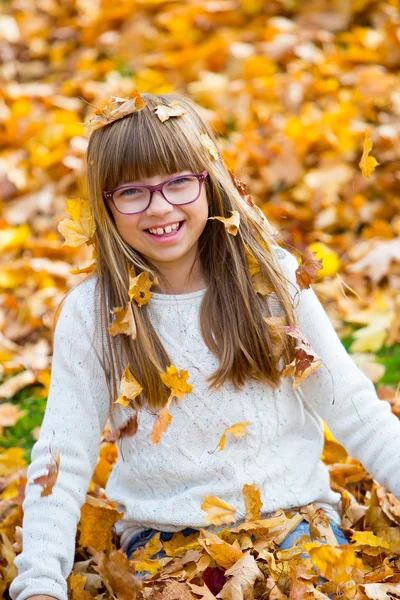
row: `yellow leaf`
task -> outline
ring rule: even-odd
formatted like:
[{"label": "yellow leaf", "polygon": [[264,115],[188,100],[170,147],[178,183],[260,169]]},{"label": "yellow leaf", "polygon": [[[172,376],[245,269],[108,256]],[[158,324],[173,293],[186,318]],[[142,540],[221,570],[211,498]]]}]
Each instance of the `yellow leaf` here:
[{"label": "yellow leaf", "polygon": [[192,392],[193,386],[186,381],[188,377],[188,373],[186,370],[182,370],[178,371],[177,367],[175,365],[171,365],[166,367],[166,373],[160,373],[160,376],[164,384],[171,389],[172,395],[178,398],[184,398],[185,394]]},{"label": "yellow leaf", "polygon": [[130,369],[130,364],[128,363],[127,367],[126,367],[122,376],[120,385],[121,395],[115,402],[127,406],[129,402],[138,396],[143,390],[142,386],[140,384],[134,376]]},{"label": "yellow leaf", "polygon": [[176,101],[172,101],[170,105],[158,104],[154,109],[154,111],[157,115],[159,119],[163,122],[167,120],[171,117],[181,116],[188,111]]},{"label": "yellow leaf", "polygon": [[371,531],[361,531],[353,533],[352,538],[352,542],[354,542],[356,547],[358,548],[366,546],[371,547],[378,547],[390,550],[390,545],[383,539],[377,536]]},{"label": "yellow leaf", "polygon": [[85,502],[81,510],[81,518],[79,527],[80,531],[80,537],[79,539],[80,545],[85,547],[92,546],[99,551],[106,551],[110,550],[112,537],[113,534],[112,529],[115,523],[123,517],[123,513],[109,506],[106,501],[99,498],[95,498],[87,494]]},{"label": "yellow leaf", "polygon": [[73,247],[79,246],[87,242],[91,241],[96,229],[96,225],[91,212],[90,201],[79,199],[75,200],[67,199],[67,206],[66,211],[71,215],[72,219],[64,219],[58,223],[58,231],[62,234],[65,239],[63,246],[67,245]]},{"label": "yellow leaf", "polygon": [[318,278],[322,278],[335,275],[338,271],[340,269],[341,263],[336,252],[324,244],[319,242],[315,242],[309,245],[309,250],[315,253],[317,259],[322,259],[322,268],[318,272]]},{"label": "yellow leaf", "polygon": [[85,122],[84,124],[88,133],[89,133],[113,122],[127,115],[143,109],[147,104],[145,103],[138,90],[133,90],[126,99],[115,96],[111,96],[106,105],[103,109],[96,109],[93,117]]},{"label": "yellow leaf", "polygon": [[215,561],[219,565],[226,569],[227,569],[234,565],[242,556],[242,551],[238,548],[224,541],[217,535],[202,528],[201,533],[204,537],[197,539],[207,552]]},{"label": "yellow leaf", "polygon": [[232,210],[232,216],[228,218],[222,217],[221,216],[209,217],[208,220],[218,220],[224,223],[226,229],[230,234],[235,236],[237,235],[240,222],[240,215],[238,211]]},{"label": "yellow leaf", "polygon": [[225,429],[222,435],[218,444],[220,451],[224,449],[226,441],[226,434],[231,433],[237,437],[242,437],[248,434],[244,428],[252,423],[249,422],[239,422]]},{"label": "yellow leaf", "polygon": [[235,508],[223,500],[213,495],[209,495],[204,498],[204,500],[200,508],[208,513],[204,520],[208,524],[220,525],[224,523],[228,524],[236,522],[236,508]]},{"label": "yellow leaf", "polygon": [[111,311],[115,316],[116,318],[108,329],[110,335],[115,336],[119,334],[124,334],[129,336],[135,341],[137,333],[136,325],[132,308],[131,302],[128,302],[125,307],[116,307]]},{"label": "yellow leaf", "polygon": [[261,494],[260,489],[257,488],[255,483],[251,484],[244,484],[242,492],[244,498],[246,510],[246,521],[256,521],[261,519],[260,510],[262,508],[263,504],[261,500]]},{"label": "yellow leaf", "polygon": [[202,133],[200,136],[202,145],[206,148],[212,157],[217,161],[219,157],[219,153],[217,148],[207,133]]},{"label": "yellow leaf", "polygon": [[322,545],[313,542],[302,544],[309,554],[313,563],[325,578],[337,584],[352,581],[354,573],[359,570],[363,572],[363,564],[361,560],[356,557],[354,547],[350,545],[345,545],[338,547],[334,547],[327,545]]},{"label": "yellow leaf", "polygon": [[359,165],[361,169],[363,176],[369,178],[372,173],[375,169],[376,166],[380,164],[373,156],[368,156],[372,148],[372,143],[368,135],[368,128],[365,132],[365,137],[363,147],[363,153]]},{"label": "yellow leaf", "polygon": [[149,274],[147,271],[143,271],[137,276],[134,275],[135,271],[133,265],[129,269],[129,287],[128,292],[130,300],[134,299],[140,307],[147,303],[150,299],[152,295],[150,289],[153,283],[149,278]]}]

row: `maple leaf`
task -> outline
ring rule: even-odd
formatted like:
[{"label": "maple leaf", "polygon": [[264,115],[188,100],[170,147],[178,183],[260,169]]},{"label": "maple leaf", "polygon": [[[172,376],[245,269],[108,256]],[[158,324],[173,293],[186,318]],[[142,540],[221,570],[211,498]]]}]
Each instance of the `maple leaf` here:
[{"label": "maple leaf", "polygon": [[50,448],[50,453],[52,458],[51,462],[46,465],[48,470],[47,474],[40,476],[36,477],[33,481],[33,483],[43,486],[43,490],[41,492],[41,497],[47,496],[51,494],[53,487],[57,480],[59,471],[60,460],[60,456],[55,448],[53,451]]},{"label": "maple leaf", "polygon": [[256,521],[261,519],[260,511],[263,505],[261,498],[261,494],[260,489],[258,489],[255,483],[251,484],[244,484],[242,491],[243,497],[245,502],[246,512],[246,521]]},{"label": "maple leaf", "polygon": [[263,574],[257,565],[255,558],[248,551],[229,569],[225,571],[225,577],[229,578],[220,592],[217,597],[223,600],[249,600],[254,597],[253,593],[254,585],[257,579],[265,579]]},{"label": "maple leaf", "polygon": [[187,382],[188,375],[188,371],[184,370],[183,369],[179,371],[175,365],[171,365],[166,367],[166,373],[160,373],[160,376],[164,384],[171,389],[171,395],[180,398],[184,398],[185,394],[192,392],[193,386]]},{"label": "maple leaf", "polygon": [[317,276],[318,272],[322,267],[322,259],[316,259],[316,253],[312,252],[308,249],[305,249],[302,258],[301,262],[295,273],[297,282],[301,290],[310,288],[310,285],[316,281]]},{"label": "maple leaf", "polygon": [[77,247],[85,243],[91,243],[94,234],[96,229],[96,225],[91,211],[90,202],[86,200],[78,199],[67,199],[67,206],[66,210],[73,219],[63,219],[58,224],[58,231],[62,234],[65,239],[62,245],[63,246],[67,245],[73,247]]},{"label": "maple leaf", "polygon": [[116,307],[109,312],[114,314],[116,318],[108,329],[109,333],[113,336],[120,334],[124,334],[131,337],[134,341],[136,338],[137,332],[135,320],[132,307],[131,302],[128,302],[125,307]]},{"label": "maple leaf", "polygon": [[363,153],[359,165],[361,169],[363,176],[369,178],[374,170],[375,170],[376,166],[380,164],[373,156],[368,156],[372,148],[372,143],[369,137],[369,133],[367,128],[365,131],[365,136],[363,146]]},{"label": "maple leaf", "polygon": [[171,117],[180,116],[186,113],[188,111],[176,101],[171,102],[171,106],[162,104],[158,105],[154,108],[154,111],[157,115],[159,119],[163,122],[167,120]]},{"label": "maple leaf", "polygon": [[104,500],[100,498],[96,498],[87,494],[86,498],[81,510],[81,518],[79,526],[80,533],[79,540],[80,545],[84,547],[92,546],[100,551],[109,549],[112,537],[112,528],[116,522],[122,518],[124,513],[119,511],[112,507]]},{"label": "maple leaf", "polygon": [[211,495],[207,495],[204,500],[200,508],[208,513],[204,520],[207,524],[220,525],[224,523],[236,523],[236,508],[216,496]]},{"label": "maple leaf", "polygon": [[130,93],[127,98],[122,98],[115,96],[110,97],[105,107],[101,109],[96,109],[93,117],[86,121],[84,125],[88,133],[90,133],[117,120],[122,118],[129,114],[142,110],[147,104],[145,103],[138,90],[135,90]]},{"label": "maple leaf", "polygon": [[134,376],[130,368],[129,362],[124,371],[122,376],[120,385],[121,395],[114,403],[119,403],[126,407],[130,402],[130,401],[135,399],[143,390],[142,386],[140,384]]},{"label": "maple leaf", "polygon": [[242,552],[238,546],[237,543],[232,545],[221,539],[218,535],[203,529],[201,529],[201,536],[198,540],[200,544],[215,561],[219,565],[226,569],[232,567],[242,556]]},{"label": "maple leaf", "polygon": [[[152,295],[150,289],[153,284],[153,282],[149,280],[149,273],[146,271],[142,271],[138,276],[134,276],[134,271],[133,266],[129,268],[129,287],[128,292],[130,300],[134,299],[140,307],[148,303]],[[154,283],[157,283],[156,279]]]},{"label": "maple leaf", "polygon": [[209,217],[208,220],[218,220],[224,223],[226,229],[230,234],[235,236],[237,235],[240,222],[240,215],[238,211],[232,210],[232,216],[228,218],[222,217],[221,216]]},{"label": "maple leaf", "polygon": [[246,435],[245,427],[251,424],[250,422],[239,422],[226,428],[223,433],[218,444],[219,450],[221,451],[225,448],[226,438],[227,433],[230,433],[237,437],[242,437]]}]

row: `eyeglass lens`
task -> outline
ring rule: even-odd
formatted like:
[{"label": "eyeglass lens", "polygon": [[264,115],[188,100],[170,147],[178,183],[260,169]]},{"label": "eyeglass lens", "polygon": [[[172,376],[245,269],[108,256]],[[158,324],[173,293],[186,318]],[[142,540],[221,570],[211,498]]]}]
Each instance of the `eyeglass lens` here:
[{"label": "eyeglass lens", "polygon": [[[190,176],[184,176],[167,183],[163,187],[163,192],[168,201],[176,205],[188,203],[196,198],[199,194],[200,181],[196,177]],[[123,213],[128,213],[139,212],[145,210],[150,200],[150,189],[139,187],[132,187],[114,191],[114,201],[118,210]]]}]

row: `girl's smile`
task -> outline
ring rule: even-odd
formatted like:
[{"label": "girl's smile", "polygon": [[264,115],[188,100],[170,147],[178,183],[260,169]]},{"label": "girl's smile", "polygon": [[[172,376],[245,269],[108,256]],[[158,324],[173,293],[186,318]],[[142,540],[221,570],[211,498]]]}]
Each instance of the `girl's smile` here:
[{"label": "girl's smile", "polygon": [[[167,244],[174,243],[180,240],[184,234],[183,230],[185,229],[185,220],[175,222],[179,226],[176,228],[167,233],[166,228],[169,229],[167,225],[163,228],[165,233],[160,234],[159,232],[153,233],[149,231],[150,228],[144,230],[144,232],[153,243],[160,244]],[[162,227],[152,227],[151,230],[154,231]]]}]

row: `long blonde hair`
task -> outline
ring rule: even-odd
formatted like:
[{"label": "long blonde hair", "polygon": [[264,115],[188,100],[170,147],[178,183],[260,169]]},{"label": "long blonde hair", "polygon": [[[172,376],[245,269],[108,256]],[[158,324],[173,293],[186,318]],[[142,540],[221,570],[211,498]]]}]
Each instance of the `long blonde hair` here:
[{"label": "long blonde hair", "polygon": [[[229,234],[219,220],[209,220],[199,239],[197,257],[208,286],[200,307],[201,332],[207,346],[219,360],[219,367],[207,380],[210,388],[219,388],[229,379],[240,390],[248,378],[263,381],[274,387],[280,383],[281,373],[276,362],[269,328],[262,313],[270,314],[266,297],[255,292],[247,259],[247,251],[251,252],[274,292],[289,325],[295,324],[294,311],[287,284],[271,245],[277,245],[267,221],[260,223],[259,212],[242,197],[221,157],[216,160],[202,143],[200,135],[206,133],[216,145],[216,139],[210,126],[201,116],[196,103],[181,94],[143,94],[144,108],[96,130],[90,135],[86,160],[88,195],[96,225],[94,240],[97,262],[95,270],[100,288],[101,321],[98,325],[106,339],[110,352],[108,366],[111,371],[111,403],[119,396],[117,386],[127,363],[144,390],[133,402],[139,408],[146,405],[153,409],[161,408],[167,401],[170,392],[159,376],[172,362],[151,323],[148,312],[149,303],[139,307],[135,300],[131,302],[137,329],[136,341],[123,334],[111,337],[107,329],[110,325],[110,309],[118,306],[125,307],[128,301],[128,268],[133,264],[136,274],[148,270],[151,281],[155,278],[167,284],[159,270],[121,238],[110,210],[102,196],[102,189],[113,189],[122,181],[150,178],[160,173],[172,174],[186,170],[199,173],[206,169],[209,174],[205,181],[210,216],[230,217],[233,210],[240,214],[240,226],[236,236]],[[169,105],[176,100],[187,110],[184,115],[161,122],[153,109],[160,104]],[[284,336],[282,356],[286,365],[294,359],[295,341],[291,336]]]}]

